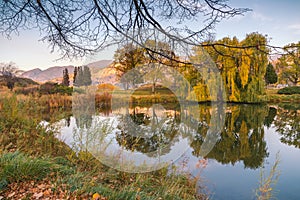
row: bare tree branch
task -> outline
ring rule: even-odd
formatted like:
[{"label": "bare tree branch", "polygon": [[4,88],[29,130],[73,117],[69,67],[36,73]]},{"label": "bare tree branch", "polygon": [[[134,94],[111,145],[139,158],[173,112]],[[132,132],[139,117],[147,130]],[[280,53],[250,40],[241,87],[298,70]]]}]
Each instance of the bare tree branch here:
[{"label": "bare tree branch", "polygon": [[[14,33],[18,34],[20,30],[36,28],[40,30],[43,35],[42,40],[47,41],[53,51],[60,51],[64,57],[77,57],[92,53],[114,43],[123,42],[124,38],[142,45],[152,36],[157,34],[164,35],[166,40],[171,41],[178,41],[190,45],[198,45],[210,37],[215,24],[224,18],[241,15],[251,9],[232,8],[226,4],[225,0],[164,0],[160,1],[144,0],[53,0],[46,1],[33,0],[8,0],[0,2],[0,32],[9,38]],[[197,31],[181,25],[184,21],[197,21],[202,20]],[[166,20],[172,20],[172,25],[164,26],[163,23]],[[140,36],[141,31],[144,31],[144,36]]]}]

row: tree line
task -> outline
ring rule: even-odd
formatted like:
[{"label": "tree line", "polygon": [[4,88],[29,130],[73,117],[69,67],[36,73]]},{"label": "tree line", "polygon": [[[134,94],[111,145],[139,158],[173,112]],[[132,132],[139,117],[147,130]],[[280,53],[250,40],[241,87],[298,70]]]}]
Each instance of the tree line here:
[{"label": "tree line", "polygon": [[[91,73],[89,67],[85,66],[80,66],[78,67],[74,67],[73,80],[73,86],[79,87],[82,86],[87,86],[92,84]],[[67,68],[66,67],[63,71],[63,76],[62,85],[66,86],[70,86],[70,82],[69,73]]]},{"label": "tree line", "polygon": [[[300,47],[296,48],[300,43],[287,45],[288,53],[281,56],[273,66],[268,57],[270,50],[268,43],[267,36],[257,33],[246,34],[245,39],[239,40],[235,37],[225,37],[216,41],[206,41],[206,43],[212,43],[227,44],[223,46],[205,46],[204,49],[216,65],[218,71],[221,75],[224,85],[227,98],[226,100],[232,102],[257,102],[264,101],[266,97],[265,89],[266,85],[284,82],[295,86],[300,80],[300,71],[299,58]],[[142,82],[141,78],[143,74],[145,67],[155,68],[156,65],[161,65],[170,66],[183,74],[190,84],[190,86],[195,92],[199,101],[210,101],[210,92],[203,74],[196,70],[192,63],[203,62],[199,59],[206,57],[202,47],[195,47],[188,61],[183,61],[171,50],[171,46],[167,43],[150,40],[146,42],[146,48],[141,47],[132,43],[126,45],[116,51],[114,57],[114,65],[120,82],[133,87]],[[154,87],[156,82],[166,77],[159,77],[159,73],[156,73],[152,81]],[[248,49],[240,48],[230,48],[238,46],[254,46],[259,43],[258,47]],[[206,75],[213,81],[215,72],[207,70]],[[151,54],[150,48],[155,48],[155,52],[162,51],[162,54]]]}]

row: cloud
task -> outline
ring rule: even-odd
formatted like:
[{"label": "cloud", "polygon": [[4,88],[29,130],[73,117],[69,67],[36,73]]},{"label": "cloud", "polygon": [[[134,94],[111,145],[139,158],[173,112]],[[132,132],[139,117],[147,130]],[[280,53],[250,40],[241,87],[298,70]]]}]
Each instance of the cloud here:
[{"label": "cloud", "polygon": [[273,19],[261,13],[257,12],[253,11],[255,12],[252,12],[252,18],[256,20],[258,20],[264,22],[268,22],[273,21]]},{"label": "cloud", "polygon": [[293,33],[300,34],[300,24],[292,24],[288,26],[288,30],[289,29],[293,31],[295,32]]}]

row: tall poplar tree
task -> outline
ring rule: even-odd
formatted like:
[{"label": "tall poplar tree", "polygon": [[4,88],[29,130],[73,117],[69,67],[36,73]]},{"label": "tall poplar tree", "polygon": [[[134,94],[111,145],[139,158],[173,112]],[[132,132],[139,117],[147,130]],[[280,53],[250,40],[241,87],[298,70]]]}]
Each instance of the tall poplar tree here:
[{"label": "tall poplar tree", "polygon": [[267,65],[265,77],[266,84],[273,84],[277,82],[278,81],[278,77],[272,64],[270,63]]},{"label": "tall poplar tree", "polygon": [[63,78],[62,85],[67,86],[69,86],[70,82],[69,79],[69,75],[68,70],[66,67],[63,71]]}]

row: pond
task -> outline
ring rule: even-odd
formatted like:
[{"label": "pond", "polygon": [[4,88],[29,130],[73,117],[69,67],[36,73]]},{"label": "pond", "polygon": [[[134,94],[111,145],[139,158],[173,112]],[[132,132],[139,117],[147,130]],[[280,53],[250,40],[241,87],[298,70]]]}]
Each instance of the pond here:
[{"label": "pond", "polygon": [[300,122],[300,106],[288,104],[271,105],[229,104],[225,105],[195,104],[145,104],[124,106],[104,107],[93,112],[88,111],[74,112],[72,116],[56,123],[60,128],[60,134],[56,136],[78,152],[84,150],[90,151],[96,159],[109,166],[120,170],[132,172],[144,172],[158,169],[173,161],[179,167],[185,167],[193,176],[202,175],[198,184],[206,186],[206,190],[212,199],[254,199],[260,183],[261,173],[268,177],[275,161],[280,161],[276,170],[279,174],[277,182],[272,186],[274,197],[278,199],[300,199]]}]

